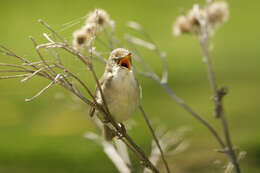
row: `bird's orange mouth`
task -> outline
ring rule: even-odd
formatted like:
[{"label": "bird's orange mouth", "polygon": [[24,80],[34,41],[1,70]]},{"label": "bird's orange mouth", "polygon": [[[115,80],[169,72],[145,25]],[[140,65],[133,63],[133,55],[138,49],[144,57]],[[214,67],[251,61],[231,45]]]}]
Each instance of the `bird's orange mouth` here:
[{"label": "bird's orange mouth", "polygon": [[131,53],[128,54],[128,55],[121,59],[119,64],[124,67],[128,68],[130,71],[131,67]]}]

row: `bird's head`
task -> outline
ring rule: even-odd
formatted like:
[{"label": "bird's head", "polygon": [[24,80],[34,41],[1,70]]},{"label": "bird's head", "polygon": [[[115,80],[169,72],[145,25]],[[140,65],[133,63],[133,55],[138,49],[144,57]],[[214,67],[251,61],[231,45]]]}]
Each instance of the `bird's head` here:
[{"label": "bird's head", "polygon": [[132,65],[131,58],[131,54],[127,49],[121,48],[116,48],[118,49],[114,49],[111,53],[107,63],[107,68],[119,68],[123,70],[127,70],[131,71]]}]

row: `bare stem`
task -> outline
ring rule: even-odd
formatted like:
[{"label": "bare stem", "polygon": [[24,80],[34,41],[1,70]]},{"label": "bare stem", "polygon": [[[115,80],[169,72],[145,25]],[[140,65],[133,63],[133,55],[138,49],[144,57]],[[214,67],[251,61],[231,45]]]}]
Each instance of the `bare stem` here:
[{"label": "bare stem", "polygon": [[170,170],[167,162],[162,149],[159,142],[158,138],[157,138],[155,133],[149,120],[142,106],[140,104],[139,108],[145,120],[147,125],[148,125],[150,132],[151,132],[156,144],[159,149],[163,162],[167,171],[167,173],[170,173]]},{"label": "bare stem", "polygon": [[[222,126],[223,126],[223,130],[226,142],[226,146],[228,151],[226,151],[227,154],[230,158],[235,168],[236,173],[241,173],[240,168],[237,159],[236,155],[233,149],[228,126],[223,110],[222,99],[223,95],[224,96],[221,89],[219,91],[216,81],[214,73],[212,66],[209,50],[209,41],[210,37],[208,33],[208,28],[207,23],[208,21],[207,16],[205,20],[201,19],[199,15],[200,28],[200,32],[199,39],[203,54],[203,57],[206,65],[208,76],[208,80],[209,78],[210,85],[213,91],[213,98],[215,106],[215,113],[217,118],[221,118]],[[208,11],[206,8],[206,12]]]},{"label": "bare stem", "polygon": [[20,74],[20,75],[6,76],[0,76],[0,79],[6,79],[17,78],[26,77],[31,74]]},{"label": "bare stem", "polygon": [[61,76],[60,75],[59,73],[52,82],[45,87],[39,92],[34,96],[33,97],[29,99],[25,99],[26,102],[29,102],[33,100],[39,96],[54,84],[58,81]]}]

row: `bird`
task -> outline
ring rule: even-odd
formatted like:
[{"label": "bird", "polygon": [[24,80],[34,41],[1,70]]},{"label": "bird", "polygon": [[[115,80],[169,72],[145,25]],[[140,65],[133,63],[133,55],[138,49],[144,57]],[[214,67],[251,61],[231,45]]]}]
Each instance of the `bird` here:
[{"label": "bird", "polygon": [[[134,74],[132,65],[131,54],[127,49],[123,48],[116,48],[110,53],[110,57],[107,61],[105,71],[103,75],[99,81],[101,88],[103,94],[109,111],[114,120],[121,125],[125,121],[131,116],[135,113],[139,106],[142,95],[141,92],[141,88]],[[106,141],[111,141],[116,135],[106,123],[103,123],[102,128],[103,135]],[[96,87],[94,94],[97,103],[101,105],[104,104],[99,89]],[[101,113],[93,107],[89,111],[90,116],[97,115],[101,120],[102,118]]]}]

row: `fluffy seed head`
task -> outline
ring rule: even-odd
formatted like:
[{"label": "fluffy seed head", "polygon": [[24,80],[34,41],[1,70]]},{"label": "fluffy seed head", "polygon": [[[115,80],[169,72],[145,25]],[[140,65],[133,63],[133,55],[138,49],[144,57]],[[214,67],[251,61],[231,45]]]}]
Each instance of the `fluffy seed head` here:
[{"label": "fluffy seed head", "polygon": [[80,30],[76,30],[73,34],[73,46],[74,48],[79,49],[85,48],[89,45],[91,41],[90,37],[88,37],[85,31],[81,29]]},{"label": "fluffy seed head", "polygon": [[205,20],[206,16],[206,13],[204,9],[201,9],[196,6],[194,6],[192,10],[191,9],[187,15],[188,19],[190,22],[193,30],[198,30],[200,26],[200,23],[198,19],[201,18],[199,19]]},{"label": "fluffy seed head", "polygon": [[179,16],[174,24],[173,30],[173,34],[177,36],[182,35],[180,34],[186,33],[191,31],[192,27],[191,23],[187,16],[182,16],[184,15],[180,16]]},{"label": "fluffy seed head", "polygon": [[219,2],[214,2],[210,4],[208,8],[209,22],[213,24],[223,23],[223,22],[227,21],[229,13],[228,8],[228,4],[226,2],[222,1],[217,1]]},{"label": "fluffy seed head", "polygon": [[110,25],[111,23],[110,18],[108,14],[105,10],[101,9],[97,9],[95,10],[89,14],[87,20],[86,19],[86,24],[91,23],[92,23],[98,26],[99,27],[103,28],[107,25]]},{"label": "fluffy seed head", "polygon": [[184,33],[195,32],[193,33],[198,33],[200,30],[200,26],[201,22],[205,22],[208,21],[208,23],[207,27],[210,34],[214,34],[215,31],[217,27],[228,19],[228,12],[229,14],[227,2],[221,1],[217,1],[219,2],[214,2],[210,4],[206,7],[201,9],[197,4],[195,4],[192,10],[191,10],[185,15],[178,17],[174,25],[173,30],[174,35],[178,36]]},{"label": "fluffy seed head", "polygon": [[96,25],[92,23],[88,23],[81,29],[86,32],[86,34],[90,37],[94,37],[98,32],[98,30],[97,25]]}]

